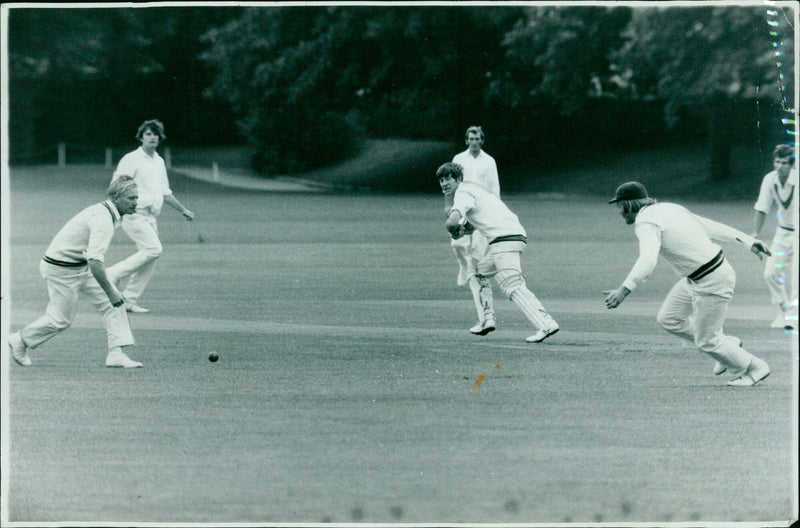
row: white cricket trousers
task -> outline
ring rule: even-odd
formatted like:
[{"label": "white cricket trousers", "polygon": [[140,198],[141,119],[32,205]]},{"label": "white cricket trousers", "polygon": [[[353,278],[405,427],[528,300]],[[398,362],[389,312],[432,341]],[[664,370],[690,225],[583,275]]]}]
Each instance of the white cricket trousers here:
[{"label": "white cricket trousers", "polygon": [[728,305],[733,295],[736,279],[735,272],[726,259],[720,267],[695,283],[684,277],[670,290],[657,315],[658,322],[665,330],[687,340],[692,341],[696,347],[724,365],[733,373],[746,370],[753,356],[748,352],[739,346],[739,338],[723,334],[723,326],[727,312]]},{"label": "white cricket trousers", "polygon": [[138,251],[107,269],[107,273],[114,283],[123,283],[128,278],[127,285],[122,292],[125,299],[132,302],[137,302],[144,292],[153,274],[156,261],[162,253],[162,246],[158,234],[156,217],[147,209],[137,209],[136,213],[123,216],[122,221],[122,228],[132,241],[136,244]]},{"label": "white cricket trousers", "polygon": [[764,276],[769,290],[772,303],[780,306],[784,306],[788,305],[790,301],[789,294],[788,272],[792,263],[792,258],[794,249],[793,245],[794,232],[780,228],[776,228],[776,232],[771,247],[772,255],[766,259],[764,271]]},{"label": "white cricket trousers", "polygon": [[77,313],[79,295],[82,291],[101,315],[107,332],[108,349],[135,344],[124,305],[114,309],[105,292],[91,274],[87,266],[76,268],[57,266],[41,261],[40,272],[47,285],[49,301],[44,315],[24,328],[20,333],[26,346],[35,348],[66,329],[71,325]]}]

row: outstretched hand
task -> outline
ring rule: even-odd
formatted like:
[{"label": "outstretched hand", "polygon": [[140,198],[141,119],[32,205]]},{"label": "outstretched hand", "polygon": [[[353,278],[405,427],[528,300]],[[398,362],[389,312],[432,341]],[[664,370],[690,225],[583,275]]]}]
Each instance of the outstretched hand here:
[{"label": "outstretched hand", "polygon": [[605,304],[608,309],[613,309],[620,305],[631,291],[626,286],[621,286],[615,290],[606,290],[602,292],[606,296],[605,300]]},{"label": "outstretched hand", "polygon": [[763,255],[771,256],[771,252],[767,245],[763,242],[757,239],[756,239],[750,249],[759,259],[763,259]]}]

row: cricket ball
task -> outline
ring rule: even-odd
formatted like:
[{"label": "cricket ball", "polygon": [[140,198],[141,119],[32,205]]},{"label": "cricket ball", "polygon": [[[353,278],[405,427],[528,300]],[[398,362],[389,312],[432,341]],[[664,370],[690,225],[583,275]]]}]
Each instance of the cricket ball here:
[{"label": "cricket ball", "polygon": [[215,362],[219,359],[219,355],[215,352],[211,352],[208,357],[209,361],[211,362]]}]

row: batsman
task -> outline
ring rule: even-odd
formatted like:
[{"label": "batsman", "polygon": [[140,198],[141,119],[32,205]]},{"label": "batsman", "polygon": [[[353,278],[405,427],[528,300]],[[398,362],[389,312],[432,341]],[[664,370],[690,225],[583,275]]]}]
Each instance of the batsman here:
[{"label": "batsman", "polygon": [[478,274],[484,277],[492,277],[503,292],[525,315],[535,327],[537,331],[525,340],[537,344],[559,331],[559,326],[546,310],[538,299],[527,287],[521,271],[521,255],[527,244],[526,232],[516,215],[497,196],[479,184],[464,182],[461,165],[450,162],[440,166],[436,172],[442,191],[453,195],[453,204],[444,226],[454,239],[464,236],[465,226],[468,222],[488,240],[488,250],[477,266]]}]

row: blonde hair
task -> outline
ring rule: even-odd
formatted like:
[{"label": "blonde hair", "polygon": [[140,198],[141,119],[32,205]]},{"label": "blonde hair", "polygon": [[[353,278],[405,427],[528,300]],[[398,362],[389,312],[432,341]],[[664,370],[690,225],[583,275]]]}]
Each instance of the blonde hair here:
[{"label": "blonde hair", "polygon": [[625,214],[630,213],[636,213],[646,206],[651,205],[656,203],[656,199],[648,197],[646,198],[637,199],[631,200],[627,200],[618,202],[620,207]]},{"label": "blonde hair", "polygon": [[136,183],[133,177],[126,175],[121,175],[115,178],[114,178],[109,187],[107,193],[108,197],[113,199],[118,197],[125,192],[132,188],[136,188]]}]

